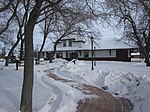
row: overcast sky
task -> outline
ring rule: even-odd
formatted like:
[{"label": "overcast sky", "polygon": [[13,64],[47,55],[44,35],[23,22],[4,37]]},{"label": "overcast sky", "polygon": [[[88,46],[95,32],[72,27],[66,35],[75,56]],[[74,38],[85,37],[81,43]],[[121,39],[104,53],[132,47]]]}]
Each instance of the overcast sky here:
[{"label": "overcast sky", "polygon": [[118,30],[119,31],[114,30],[114,29],[110,27],[108,28],[103,28],[101,32],[103,36],[102,38],[111,38],[116,37],[117,38],[121,38],[122,34],[122,32]]}]

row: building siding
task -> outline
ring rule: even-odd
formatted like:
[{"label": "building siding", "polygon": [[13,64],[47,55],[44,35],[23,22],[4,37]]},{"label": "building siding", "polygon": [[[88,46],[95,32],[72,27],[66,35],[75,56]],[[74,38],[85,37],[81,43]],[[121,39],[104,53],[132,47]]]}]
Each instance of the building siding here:
[{"label": "building siding", "polygon": [[119,61],[131,61],[131,59],[132,58],[128,57],[128,51],[129,53],[128,49],[118,49],[116,53],[116,60]]},{"label": "building siding", "polygon": [[95,54],[97,58],[101,58],[106,57],[112,58],[116,57],[116,50],[103,50],[101,51],[95,51]]},{"label": "building siding", "polygon": [[[100,44],[94,44],[93,55],[94,60],[99,60],[99,61],[103,60],[112,61],[130,61],[131,59],[130,53],[131,49],[135,49],[129,46],[124,43],[119,43],[122,41],[118,41],[114,39],[112,40],[111,38],[111,41],[104,41]],[[81,60],[91,60],[92,58],[91,44],[89,43],[83,44],[86,42],[84,41],[77,41],[74,39],[64,39],[57,45],[57,49],[56,54],[54,58],[59,57],[65,59],[70,60],[74,58]],[[49,58],[48,54],[47,52],[47,56],[44,55],[44,57]],[[50,52],[53,50],[49,51]],[[60,54],[61,56],[58,55]]]}]

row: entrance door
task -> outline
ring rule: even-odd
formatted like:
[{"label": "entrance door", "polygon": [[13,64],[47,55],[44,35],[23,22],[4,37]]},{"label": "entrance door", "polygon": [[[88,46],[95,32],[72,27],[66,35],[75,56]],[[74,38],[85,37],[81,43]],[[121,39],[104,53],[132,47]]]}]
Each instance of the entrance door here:
[{"label": "entrance door", "polygon": [[120,50],[116,50],[116,60],[119,61],[128,61],[128,50],[126,49],[118,49]]},{"label": "entrance door", "polygon": [[71,59],[75,59],[78,58],[78,53],[74,52],[72,53],[70,53],[70,57]]}]

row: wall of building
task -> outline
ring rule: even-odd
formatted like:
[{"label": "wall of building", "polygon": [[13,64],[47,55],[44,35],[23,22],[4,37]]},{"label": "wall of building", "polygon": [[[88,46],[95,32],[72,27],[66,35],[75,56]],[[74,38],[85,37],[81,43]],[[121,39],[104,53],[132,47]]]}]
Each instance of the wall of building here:
[{"label": "wall of building", "polygon": [[[93,57],[101,58],[106,57],[111,57],[109,58],[113,57],[112,58],[116,57],[116,50],[103,50],[99,51],[101,50],[95,50],[97,51],[93,51]],[[91,58],[92,56],[92,51],[90,50],[91,51],[86,50],[84,51],[77,51],[78,55],[78,58],[84,58],[85,56],[84,57],[86,51],[87,54],[88,52],[88,57]]]},{"label": "wall of building", "polygon": [[[66,46],[64,47],[79,47],[80,48],[82,46],[83,42],[81,41],[74,42],[74,40],[64,40],[58,44],[57,47],[57,48],[61,48],[65,46],[62,44],[66,43]],[[72,41],[72,46],[69,46],[69,42]]]},{"label": "wall of building", "polygon": [[[115,61],[131,61],[130,50],[126,49],[120,49],[116,50],[103,50],[99,51],[101,50],[94,51],[95,56],[94,54],[93,56],[94,60],[99,60],[100,62],[100,60]],[[91,60],[92,58],[92,51],[85,50],[85,51],[57,51],[55,57],[53,58],[56,58],[57,54],[61,54],[63,59],[71,60],[71,59],[75,58],[81,60]],[[43,57],[46,57],[46,55],[44,52]],[[85,52],[89,55],[87,56],[85,56]]]},{"label": "wall of building", "polygon": [[115,57],[116,57],[116,50],[104,50],[100,51],[95,51],[95,55],[97,55],[95,57],[101,58],[106,57],[110,57],[108,58]]},{"label": "wall of building", "polygon": [[72,45],[74,47],[82,47],[82,43],[80,42],[73,42]]},{"label": "wall of building", "polygon": [[116,61],[131,61],[131,57],[129,57],[129,53],[128,55],[129,51],[128,49],[118,49],[116,52]]},{"label": "wall of building", "polygon": [[62,42],[60,42],[57,46],[57,48],[62,48],[63,46]]}]

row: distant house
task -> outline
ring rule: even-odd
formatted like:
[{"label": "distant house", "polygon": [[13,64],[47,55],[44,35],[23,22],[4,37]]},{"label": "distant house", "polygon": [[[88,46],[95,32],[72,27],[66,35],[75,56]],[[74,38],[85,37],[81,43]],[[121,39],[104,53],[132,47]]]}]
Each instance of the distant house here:
[{"label": "distant house", "polygon": [[[102,60],[113,61],[131,61],[131,51],[136,48],[136,47],[125,42],[121,40],[114,38],[103,38],[101,39],[95,39],[93,42],[93,60],[97,60],[98,61]],[[92,53],[91,40],[89,39],[86,40],[74,38],[65,38],[61,40],[57,46],[57,51],[55,55],[55,58],[62,58],[68,60],[76,59],[83,60],[91,60],[92,58]],[[44,58],[48,58],[50,53],[53,51],[53,48],[49,48],[51,49],[44,50],[42,53]]]}]

